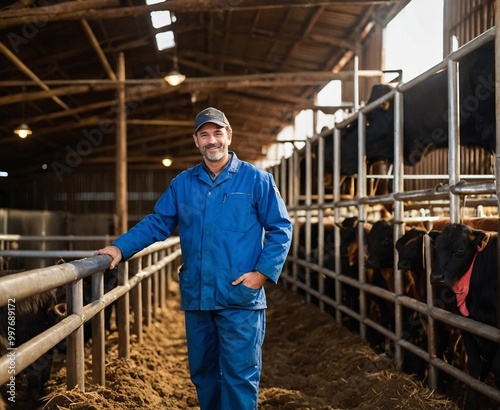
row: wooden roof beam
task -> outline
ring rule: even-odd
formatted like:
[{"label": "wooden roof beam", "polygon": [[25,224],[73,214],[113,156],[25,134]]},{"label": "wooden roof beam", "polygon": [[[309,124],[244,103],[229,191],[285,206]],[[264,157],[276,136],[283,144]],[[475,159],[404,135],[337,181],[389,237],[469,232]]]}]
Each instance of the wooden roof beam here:
[{"label": "wooden roof beam", "polygon": [[[51,91],[49,87],[33,72],[18,58],[16,57],[14,53],[7,48],[4,44],[0,42],[0,51],[10,60],[28,77],[32,80],[44,90],[49,92]],[[52,95],[50,98],[57,104],[67,111],[71,108],[55,95]]]},{"label": "wooden roof beam", "polygon": [[27,20],[43,18],[43,22],[66,21],[84,19],[112,19],[135,16],[157,10],[169,10],[177,13],[200,12],[215,12],[222,13],[226,11],[249,10],[300,7],[310,7],[339,5],[356,6],[381,5],[399,4],[403,0],[332,0],[328,1],[322,0],[247,0],[243,2],[216,2],[214,7],[214,0],[171,0],[167,3],[162,3],[146,6],[119,6],[119,0],[87,0],[83,2],[75,1],[47,6],[32,8],[25,8],[17,10],[8,9],[0,12],[0,29],[3,29],[25,24]]},{"label": "wooden roof beam", "polygon": [[108,76],[112,80],[116,80],[117,78],[108,61],[100,45],[91,28],[86,19],[82,19],[81,22],[86,34],[102,65]]}]

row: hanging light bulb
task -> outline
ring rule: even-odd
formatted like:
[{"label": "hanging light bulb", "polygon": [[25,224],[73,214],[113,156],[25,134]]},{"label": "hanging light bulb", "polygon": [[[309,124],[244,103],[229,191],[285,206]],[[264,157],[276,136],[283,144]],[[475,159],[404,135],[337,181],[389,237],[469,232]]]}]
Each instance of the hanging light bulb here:
[{"label": "hanging light bulb", "polygon": [[179,70],[178,64],[177,57],[173,57],[173,67],[171,71],[164,77],[164,80],[174,87],[182,83],[186,78],[186,76],[180,73]]},{"label": "hanging light bulb", "polygon": [[[13,132],[21,138],[23,139],[30,135],[32,135],[32,131],[28,125],[24,122],[26,117],[25,116],[25,98],[23,98],[22,103],[22,115],[23,121],[19,126],[15,128]],[[23,87],[22,91],[24,95],[26,91],[25,87]]]},{"label": "hanging light bulb", "polygon": [[171,158],[167,157],[162,159],[162,164],[166,167],[170,167],[172,165],[173,161]]},{"label": "hanging light bulb", "polygon": [[23,123],[17,127],[16,128],[14,131],[14,133],[23,139],[30,135],[32,135],[32,131],[29,126],[25,123]]}]

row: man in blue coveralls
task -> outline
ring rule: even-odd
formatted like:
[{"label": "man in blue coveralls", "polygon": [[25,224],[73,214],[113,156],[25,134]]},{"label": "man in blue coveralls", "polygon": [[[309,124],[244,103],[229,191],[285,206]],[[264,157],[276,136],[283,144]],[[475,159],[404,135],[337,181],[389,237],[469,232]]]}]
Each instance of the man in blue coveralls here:
[{"label": "man in blue coveralls", "polygon": [[156,204],[153,213],[147,216],[130,230],[96,253],[112,256],[111,269],[152,243],[164,240],[178,227],[183,258],[183,266],[179,274],[181,301],[181,309],[185,311],[185,319],[191,379],[196,387],[201,410],[243,410],[257,409],[262,360],[261,351],[264,338],[266,298],[263,286],[265,281],[277,282],[291,244],[292,228],[286,208],[271,174],[238,159],[235,153],[228,150],[232,140],[232,129],[224,113],[210,106],[195,117],[194,142],[204,158],[200,164],[178,174]]}]

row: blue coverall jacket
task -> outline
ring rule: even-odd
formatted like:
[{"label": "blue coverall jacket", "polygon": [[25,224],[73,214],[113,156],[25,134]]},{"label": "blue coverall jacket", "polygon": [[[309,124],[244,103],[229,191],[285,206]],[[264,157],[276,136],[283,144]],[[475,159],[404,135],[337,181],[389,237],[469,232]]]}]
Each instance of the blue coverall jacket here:
[{"label": "blue coverall jacket", "polygon": [[214,310],[228,308],[261,309],[266,307],[266,300],[263,288],[256,290],[243,286],[232,286],[232,282],[244,273],[256,270],[266,275],[269,280],[276,283],[290,247],[292,230],[287,211],[271,174],[238,159],[235,153],[230,152],[231,158],[230,163],[213,182],[201,164],[182,172],[174,178],[166,191],[155,205],[154,212],[112,243],[120,249],[125,260],[152,243],[164,240],[178,227],[184,264],[180,274],[181,310]]}]

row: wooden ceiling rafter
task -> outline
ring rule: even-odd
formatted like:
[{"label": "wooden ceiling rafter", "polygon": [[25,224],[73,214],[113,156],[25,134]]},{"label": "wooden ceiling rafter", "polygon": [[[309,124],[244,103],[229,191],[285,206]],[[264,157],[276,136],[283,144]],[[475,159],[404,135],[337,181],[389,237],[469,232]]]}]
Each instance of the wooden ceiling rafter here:
[{"label": "wooden ceiling rafter", "polygon": [[[46,91],[51,92],[50,88],[32,71],[9,49],[2,43],[0,41],[0,52],[4,54],[19,70],[41,88]],[[71,108],[55,95],[52,95],[50,98],[57,104],[67,111]]]},{"label": "wooden ceiling rafter", "polygon": [[351,6],[385,5],[398,4],[401,0],[333,0],[329,1],[321,0],[247,0],[243,2],[224,3],[222,8],[214,7],[213,0],[169,0],[168,4],[162,3],[144,6],[119,6],[119,0],[87,0],[83,2],[77,0],[70,2],[33,8],[25,8],[17,10],[8,9],[0,12],[0,30],[23,24],[27,20],[41,18],[48,22],[81,19],[114,19],[124,17],[133,17],[156,10],[164,10],[168,5],[168,10],[178,13],[212,12],[221,13],[228,11],[238,11],[259,10],[275,8],[304,7],[310,7],[340,5]]},{"label": "wooden ceiling rafter", "polygon": [[[68,145],[76,149],[87,134],[98,128],[102,121],[116,121],[116,92],[121,83],[115,80],[115,63],[121,53],[125,54],[126,77],[125,81],[130,166],[156,168],[157,153],[168,147],[181,161],[200,157],[190,138],[192,131],[191,121],[196,112],[209,105],[218,106],[226,112],[236,133],[241,158],[252,162],[262,157],[263,149],[275,141],[280,130],[293,123],[294,114],[305,108],[333,112],[339,107],[315,107],[311,97],[332,79],[351,79],[353,74],[344,71],[334,75],[331,71],[346,52],[356,48],[358,35],[365,27],[373,10],[388,8],[403,1],[301,0],[247,0],[243,2],[215,2],[211,0],[170,0],[164,4],[146,5],[140,0],[65,0],[48,6],[40,2],[19,2],[0,10],[0,42],[14,49],[16,45],[9,41],[10,35],[24,35],[28,26],[43,21],[33,38],[25,38],[15,55],[44,83],[42,87],[15,64],[10,64],[0,52],[0,145],[3,152],[21,145],[9,128],[20,117],[12,114],[12,105],[26,102],[31,110],[27,120],[34,130],[34,135],[22,143],[27,157],[32,151],[33,161],[24,163],[0,156],[0,160],[9,171],[23,173],[30,167],[35,173],[36,162],[64,161],[65,150]],[[168,8],[176,15],[177,21],[167,28],[174,31],[178,46],[175,50],[180,70],[188,78],[180,85],[172,88],[162,78],[171,66],[172,50],[158,51],[153,36],[164,29],[152,27],[149,12]],[[81,164],[111,166],[106,161],[114,161],[114,135],[108,135]],[[61,110],[55,103],[54,97],[63,100],[67,107]],[[55,41],[63,32],[66,41]]]},{"label": "wooden ceiling rafter", "polygon": [[110,80],[117,80],[117,77],[110,64],[94,33],[86,19],[82,19],[81,23],[88,38],[92,47],[96,53],[101,64]]}]

